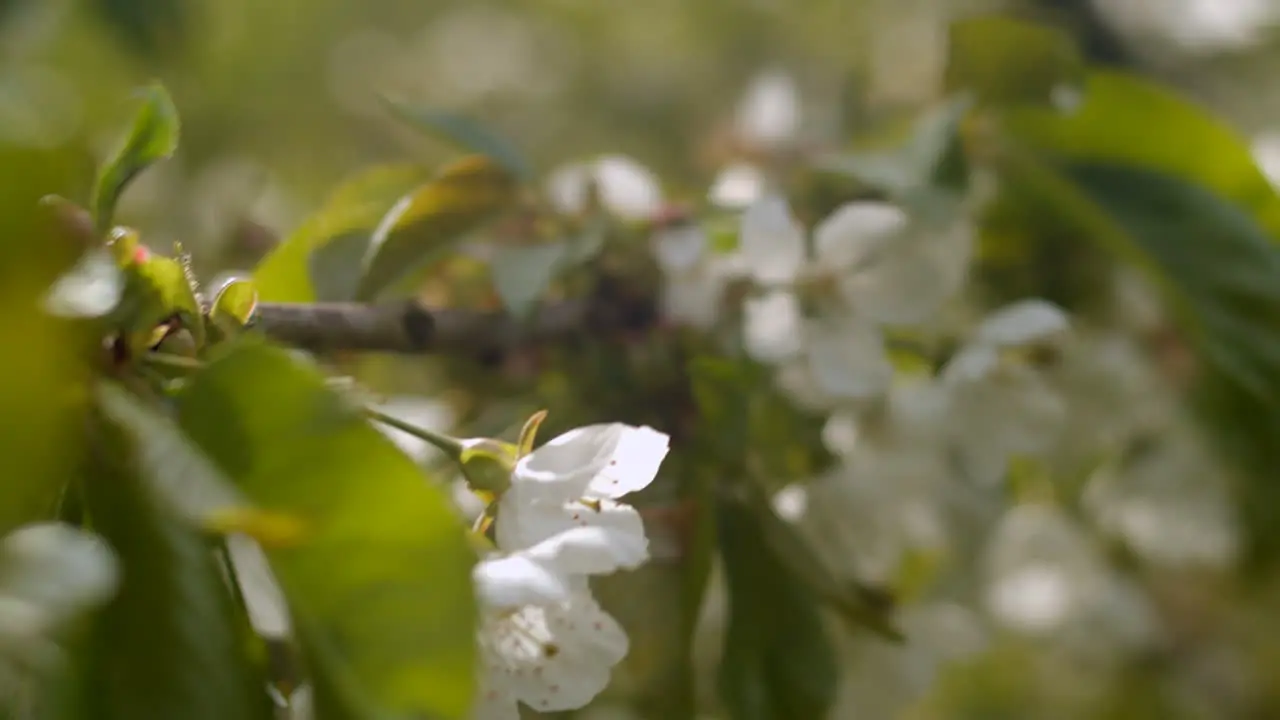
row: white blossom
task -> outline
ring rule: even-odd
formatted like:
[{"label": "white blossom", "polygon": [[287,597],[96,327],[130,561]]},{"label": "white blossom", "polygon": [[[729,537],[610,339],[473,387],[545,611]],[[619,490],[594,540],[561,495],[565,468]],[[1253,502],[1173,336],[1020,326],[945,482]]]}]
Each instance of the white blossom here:
[{"label": "white blossom", "polygon": [[[789,369],[789,384],[799,389],[798,381],[832,400],[862,399],[883,393],[892,378],[892,368],[885,351],[881,326],[916,324],[928,318],[963,282],[971,249],[971,234],[965,224],[936,234],[914,226],[904,211],[892,204],[876,202],[851,202],[836,210],[814,229],[812,259],[808,254],[802,229],[791,215],[784,199],[768,196],[743,213],[739,251],[753,278],[769,288],[765,294],[748,300],[744,309],[744,346],[750,356],[763,362],[779,364],[801,356],[806,367]],[[804,320],[795,284],[810,279],[830,279],[839,290],[836,304],[828,303],[822,317]]]},{"label": "white blossom", "polygon": [[1039,453],[1049,448],[1066,417],[1065,401],[1039,369],[1011,355],[1008,351],[1061,343],[1069,327],[1067,316],[1060,308],[1041,300],[1025,300],[1000,309],[989,315],[978,328],[972,341],[960,349],[943,369],[942,380],[950,393],[951,434],[957,445],[966,473],[972,480],[984,484],[996,483],[1003,477],[1008,461],[1014,455]]},{"label": "white blossom", "polygon": [[653,172],[631,158],[621,155],[603,155],[590,162],[565,165],[553,172],[548,181],[548,195],[557,208],[566,213],[580,213],[587,208],[589,186],[594,182],[600,201],[605,209],[624,219],[636,221],[652,218],[662,205],[662,192],[658,178]]},{"label": "white blossom", "polygon": [[736,122],[739,135],[746,141],[766,147],[778,146],[792,140],[799,130],[801,105],[798,88],[791,75],[779,70],[768,70],[756,76],[751,82],[738,107]]},{"label": "white blossom", "polygon": [[498,552],[478,564],[473,574],[483,610],[479,637],[484,673],[475,716],[482,719],[518,718],[518,702],[542,712],[580,708],[606,688],[612,669],[628,652],[629,642],[624,630],[593,599],[586,578],[639,566],[648,559],[648,542],[639,512],[617,499],[651,484],[668,450],[668,436],[653,429],[614,423],[581,427],[556,437],[518,461],[510,487],[499,500],[496,537]]},{"label": "white blossom", "polygon": [[22,527],[8,534],[0,545],[0,696],[14,692],[25,679],[54,670],[63,658],[58,635],[76,616],[105,602],[114,594],[119,582],[119,563],[110,548],[95,535],[61,523],[41,523]]},{"label": "white blossom", "polygon": [[710,328],[718,319],[722,294],[732,275],[725,257],[710,255],[705,231],[697,224],[686,224],[656,232],[650,243],[659,268],[663,271],[663,285],[660,301],[664,318],[677,324],[703,329]]},{"label": "white blossom", "polygon": [[749,271],[758,282],[765,285],[789,284],[796,280],[805,264],[806,253],[803,229],[792,215],[786,200],[771,194],[752,204],[743,214],[739,240],[739,250],[747,264]]},{"label": "white blossom", "polygon": [[793,293],[783,290],[773,290],[758,296],[747,298],[744,302],[744,348],[750,356],[764,362],[777,363],[795,356],[803,350],[803,319],[798,299]]},{"label": "white blossom", "polygon": [[609,683],[612,668],[625,657],[629,649],[629,640],[621,626],[601,608],[588,591],[578,590],[562,601],[523,606],[503,612],[490,613],[481,631],[481,652],[487,664],[487,677],[475,711],[476,720],[519,719],[518,701],[540,711],[560,711],[581,708],[597,696]]},{"label": "white blossom", "polygon": [[721,169],[708,192],[708,201],[720,207],[738,209],[747,207],[764,196],[766,189],[765,175],[757,166],[743,162],[734,162]]}]

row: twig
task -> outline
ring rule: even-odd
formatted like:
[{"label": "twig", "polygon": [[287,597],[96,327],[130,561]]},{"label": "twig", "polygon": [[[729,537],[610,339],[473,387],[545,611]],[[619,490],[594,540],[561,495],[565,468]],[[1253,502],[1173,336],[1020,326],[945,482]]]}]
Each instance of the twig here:
[{"label": "twig", "polygon": [[547,307],[524,324],[503,313],[446,309],[429,309],[414,301],[394,304],[372,305],[349,303],[289,304],[265,303],[258,305],[254,327],[276,341],[314,351],[375,351],[410,354],[445,353],[485,357],[500,355],[516,345],[563,337],[583,328],[586,315],[586,304],[570,303]]},{"label": "twig", "polygon": [[275,341],[316,352],[333,351],[365,351],[410,354],[446,354],[493,361],[518,348],[546,344],[651,322],[644,312],[637,312],[634,304],[598,297],[557,302],[538,309],[525,321],[501,312],[479,311],[445,308],[429,309],[414,301],[391,304],[327,303],[308,304],[264,303],[258,305],[253,327]]}]

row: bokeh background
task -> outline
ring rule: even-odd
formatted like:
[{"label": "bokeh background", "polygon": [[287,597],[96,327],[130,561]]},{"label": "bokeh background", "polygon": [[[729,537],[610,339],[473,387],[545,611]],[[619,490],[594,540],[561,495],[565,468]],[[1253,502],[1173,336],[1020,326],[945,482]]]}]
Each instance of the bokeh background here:
[{"label": "bokeh background", "polygon": [[[158,248],[180,239],[203,275],[249,269],[344,177],[370,164],[410,159],[434,166],[457,152],[412,131],[388,113],[383,98],[477,117],[524,151],[541,174],[605,152],[630,156],[652,173],[670,203],[700,208],[713,191],[751,195],[753,183],[725,172],[781,141],[804,150],[844,148],[883,134],[943,99],[948,24],[956,18],[999,9],[1057,25],[1075,37],[1090,59],[1166,83],[1207,106],[1251,139],[1261,169],[1280,175],[1280,3],[1263,0],[647,0],[438,1],[412,0],[0,0],[0,144],[60,158],[69,194],[87,195],[93,164],[105,154],[131,111],[130,89],[157,77],[171,90],[183,120],[181,151],[131,186],[117,215]],[[840,692],[833,718],[1280,718],[1280,577],[1274,564],[1243,565],[1240,508],[1224,467],[1180,402],[1185,353],[1164,334],[1160,310],[1144,287],[1090,256],[1079,266],[1018,253],[988,277],[996,296],[1046,295],[1067,306],[1080,305],[1078,276],[1105,276],[1111,332],[1092,336],[1063,367],[1078,447],[1125,439],[1124,458],[1081,474],[1015,469],[1008,484],[979,492],[902,480],[921,471],[871,460],[838,414],[827,419],[820,442],[849,474],[806,485],[778,477],[778,513],[798,523],[834,565],[898,591],[907,645],[894,646],[869,635],[840,632]],[[452,371],[419,359],[347,360],[341,366],[390,395],[387,411],[440,428],[499,434],[535,402],[468,393]],[[663,651],[640,642],[636,663],[582,718],[665,717],[663,665]],[[724,580],[714,568],[695,638],[693,700],[700,716],[723,717],[714,686],[724,622]],[[648,614],[617,610],[638,638],[679,622],[676,609],[664,617],[660,577],[640,592]],[[645,387],[644,365],[607,381]],[[552,375],[534,395],[553,398],[567,379]],[[3,187],[21,188],[24,179],[1,167]],[[702,464],[695,472],[714,475],[734,470]],[[426,464],[432,454],[399,436]],[[935,523],[938,505],[950,508],[947,523]]]}]

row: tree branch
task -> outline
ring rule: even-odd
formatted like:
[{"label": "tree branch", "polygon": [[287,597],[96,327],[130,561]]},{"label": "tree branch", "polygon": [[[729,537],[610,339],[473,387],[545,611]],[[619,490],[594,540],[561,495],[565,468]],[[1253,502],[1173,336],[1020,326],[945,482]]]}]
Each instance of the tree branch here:
[{"label": "tree branch", "polygon": [[258,306],[253,326],[272,340],[315,352],[334,351],[362,351],[410,354],[446,354],[467,356],[479,359],[497,359],[516,347],[561,340],[587,331],[593,324],[587,301],[567,301],[543,307],[524,323],[505,313],[441,308],[431,309],[413,301],[391,304],[325,303],[309,304],[263,303]]}]

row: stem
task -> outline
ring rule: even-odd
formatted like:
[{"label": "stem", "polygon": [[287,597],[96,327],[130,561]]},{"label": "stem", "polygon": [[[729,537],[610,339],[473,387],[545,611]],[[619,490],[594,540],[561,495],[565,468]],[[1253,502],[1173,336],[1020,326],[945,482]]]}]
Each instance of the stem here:
[{"label": "stem", "polygon": [[430,444],[443,452],[448,456],[456,460],[461,456],[464,448],[460,442],[450,437],[411,424],[372,408],[365,408],[364,412],[370,419],[401,431]]},{"label": "stem", "polygon": [[157,367],[187,371],[195,371],[203,368],[203,363],[197,359],[165,353],[149,352],[141,357],[144,363]]}]

